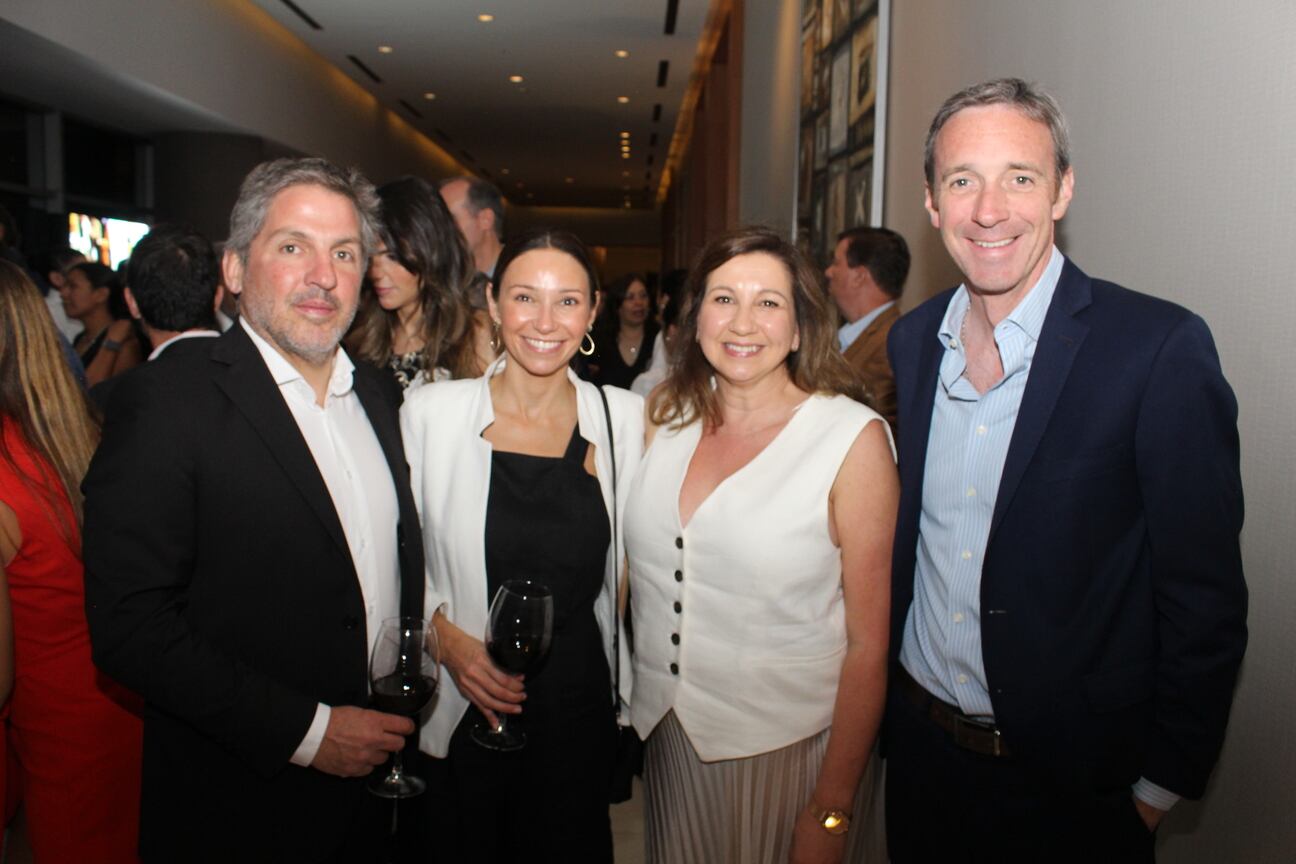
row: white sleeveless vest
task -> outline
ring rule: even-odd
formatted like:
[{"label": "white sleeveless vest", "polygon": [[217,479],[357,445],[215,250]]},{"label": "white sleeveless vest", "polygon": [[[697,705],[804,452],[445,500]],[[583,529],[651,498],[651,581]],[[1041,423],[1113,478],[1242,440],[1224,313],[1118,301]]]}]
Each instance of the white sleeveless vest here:
[{"label": "white sleeveless vest", "polygon": [[847,397],[815,395],[806,400],[772,442],[749,463],[723,481],[697,509],[687,528],[680,529],[678,494],[701,434],[700,421],[678,430],[659,429],[631,486],[624,534],[630,565],[635,651],[635,684],[631,715],[634,727],[645,738],[672,707],[703,761],[745,757],[771,751],[811,736],[829,727],[847,642],[839,550],[830,540],[828,498],[838,471],[863,427],[881,416]]}]

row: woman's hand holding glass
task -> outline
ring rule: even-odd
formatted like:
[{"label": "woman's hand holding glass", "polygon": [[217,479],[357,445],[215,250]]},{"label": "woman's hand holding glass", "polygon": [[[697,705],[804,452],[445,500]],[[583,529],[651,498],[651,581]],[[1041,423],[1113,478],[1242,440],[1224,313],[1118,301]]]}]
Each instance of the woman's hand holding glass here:
[{"label": "woman's hand holding glass", "polygon": [[512,675],[498,668],[492,661],[483,642],[455,625],[438,612],[435,617],[435,625],[441,639],[442,662],[460,691],[482,714],[492,730],[500,725],[499,714],[518,714],[522,712],[521,704],[526,698],[523,675]]}]

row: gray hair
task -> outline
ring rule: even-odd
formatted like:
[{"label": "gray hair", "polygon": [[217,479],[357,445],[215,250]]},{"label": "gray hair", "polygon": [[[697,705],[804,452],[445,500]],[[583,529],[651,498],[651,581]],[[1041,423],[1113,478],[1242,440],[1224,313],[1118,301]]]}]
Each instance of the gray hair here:
[{"label": "gray hair", "polygon": [[1069,133],[1066,121],[1054,97],[1033,84],[1017,78],[1000,78],[971,86],[949,97],[942,105],[933,119],[926,138],[924,156],[924,171],[928,187],[935,188],[934,148],[937,136],[948,120],[958,112],[968,108],[996,105],[1008,105],[1028,118],[1043,124],[1049,129],[1053,144],[1057,183],[1071,166]]},{"label": "gray hair", "polygon": [[380,202],[373,184],[355,168],[342,169],[321,157],[283,158],[260,163],[244,179],[230,216],[230,234],[224,246],[237,254],[246,265],[252,242],[263,227],[271,202],[281,192],[290,187],[300,185],[315,185],[345,197],[354,205],[360,225],[363,259],[366,264],[377,244],[380,233],[379,211]]},{"label": "gray hair", "polygon": [[453,182],[464,181],[467,185],[466,204],[474,216],[484,209],[490,209],[495,214],[494,231],[498,240],[504,241],[504,203],[502,193],[494,184],[476,177],[465,175],[446,179],[440,182],[438,189],[442,189]]}]

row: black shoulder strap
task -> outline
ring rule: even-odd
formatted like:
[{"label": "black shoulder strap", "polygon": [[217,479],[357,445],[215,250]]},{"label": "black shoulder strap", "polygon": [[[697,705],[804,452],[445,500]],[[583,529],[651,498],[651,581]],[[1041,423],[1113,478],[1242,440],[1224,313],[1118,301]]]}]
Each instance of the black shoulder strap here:
[{"label": "black shoulder strap", "polygon": [[621,569],[618,540],[617,501],[617,476],[615,446],[612,419],[608,400],[604,388],[600,385],[599,392],[603,406],[606,424],[611,468],[612,491],[613,491],[611,512],[612,522],[612,538],[614,557],[614,605],[613,609],[614,633],[613,645],[614,649],[613,664],[614,688],[613,697],[618,716],[620,712],[620,670],[619,651],[620,607],[619,594],[621,575]]}]

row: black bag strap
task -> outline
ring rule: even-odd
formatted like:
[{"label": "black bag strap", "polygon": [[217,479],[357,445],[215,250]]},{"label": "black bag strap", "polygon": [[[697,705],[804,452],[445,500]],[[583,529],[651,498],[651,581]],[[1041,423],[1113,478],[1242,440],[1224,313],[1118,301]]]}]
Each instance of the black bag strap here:
[{"label": "black bag strap", "polygon": [[603,405],[608,439],[613,497],[611,510],[612,524],[612,538],[614,557],[614,605],[613,609],[614,631],[613,645],[614,649],[614,690],[613,697],[618,720],[620,716],[620,659],[619,655],[620,607],[619,599],[621,575],[621,566],[618,539],[617,494],[617,479],[616,458],[612,419],[608,400],[604,389],[601,385],[598,389]]}]

